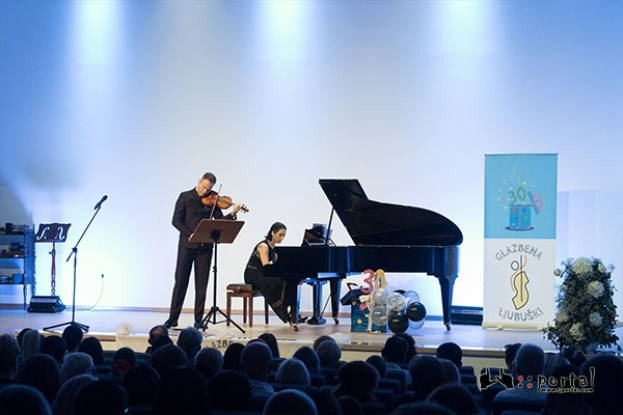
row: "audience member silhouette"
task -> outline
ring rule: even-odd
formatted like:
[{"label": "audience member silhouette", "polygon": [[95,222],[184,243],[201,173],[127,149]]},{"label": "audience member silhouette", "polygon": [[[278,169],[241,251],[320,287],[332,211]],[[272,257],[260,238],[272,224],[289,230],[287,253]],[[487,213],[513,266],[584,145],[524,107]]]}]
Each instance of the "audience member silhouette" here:
[{"label": "audience member silhouette", "polygon": [[52,356],[59,367],[62,363],[67,349],[66,343],[62,337],[57,335],[50,335],[43,338],[41,342],[41,353],[46,354]]},{"label": "audience member silhouette", "polygon": [[154,403],[161,378],[157,371],[151,365],[144,363],[138,363],[130,368],[130,369],[123,378],[121,383],[127,393],[128,405],[138,407],[151,407]]},{"label": "audience member silhouette", "polygon": [[30,386],[39,390],[51,405],[56,397],[57,393],[61,386],[61,380],[59,370],[55,360],[49,355],[41,353],[30,357],[23,362],[19,368],[16,383]]},{"label": "audience member silhouette", "polygon": [[251,395],[251,387],[249,381],[242,372],[233,370],[224,370],[217,373],[208,381],[207,388],[207,393],[209,402],[212,409],[216,411],[226,411],[234,413],[248,411]]},{"label": "audience member silhouette", "polygon": [[190,363],[194,362],[195,356],[201,348],[203,340],[203,336],[199,330],[195,328],[189,327],[182,329],[178,337],[177,345],[183,349],[187,356],[189,364]]},{"label": "audience member silhouette", "polygon": [[407,349],[407,353],[405,359],[405,365],[408,369],[408,364],[409,364],[413,357],[417,355],[416,343],[414,338],[412,336],[405,332],[406,333],[397,333],[393,335],[402,338],[407,341],[407,342],[409,346]]},{"label": "audience member silhouette", "polygon": [[569,364],[569,361],[565,357],[560,354],[556,353],[545,353],[544,376],[548,377],[552,376],[555,371],[561,366]]},{"label": "audience member silhouette", "polygon": [[67,352],[72,353],[78,351],[79,346],[83,339],[83,333],[82,329],[78,326],[74,324],[70,324],[63,330],[62,337],[65,341],[67,346]]},{"label": "audience member silhouette", "polygon": [[205,414],[210,412],[207,394],[205,390],[202,376],[194,368],[185,366],[176,366],[166,371],[162,377],[152,409],[152,414]]},{"label": "audience member silhouette", "polygon": [[304,363],[310,375],[315,375],[320,374],[320,361],[317,354],[311,347],[307,346],[302,346],[293,354],[293,358],[297,359]]},{"label": "audience member silhouette", "polygon": [[154,351],[150,362],[152,366],[162,378],[169,369],[178,366],[186,366],[188,362],[187,356],[183,349],[178,346],[173,344],[169,344],[158,348]]},{"label": "audience member silhouette", "polygon": [[366,359],[366,362],[373,366],[377,371],[379,375],[380,379],[382,379],[386,377],[386,373],[387,367],[386,362],[381,356],[377,355],[372,355]]},{"label": "audience member silhouette", "polygon": [[83,339],[79,346],[78,350],[91,356],[96,367],[105,364],[105,359],[104,355],[103,348],[100,341],[97,337],[88,337]]},{"label": "audience member silhouette", "polygon": [[206,347],[200,350],[195,356],[195,367],[206,380],[209,379],[222,370],[224,360],[222,354],[218,348]]},{"label": "audience member silhouette", "polygon": [[57,394],[56,398],[53,403],[52,408],[54,415],[68,415],[73,413],[73,409],[76,398],[81,389],[90,384],[98,380],[96,376],[88,374],[82,374],[80,375],[74,376],[63,383]]},{"label": "audience member silhouette", "polygon": [[0,333],[0,388],[1,388],[7,385],[13,384],[17,373],[21,350],[17,338],[11,333]]},{"label": "audience member silhouette", "polygon": [[408,370],[402,369],[406,358],[407,350],[409,346],[406,340],[402,337],[394,335],[386,339],[383,349],[381,351],[381,357],[386,361],[386,371],[394,371],[399,370],[404,372],[404,375],[406,384],[411,384],[411,377]]},{"label": "audience member silhouette", "polygon": [[[541,415],[589,415],[593,413],[585,400],[585,394],[580,392],[573,392],[568,390],[563,393],[547,393],[543,410]],[[555,385],[562,388],[577,387],[579,386],[577,379],[580,369],[569,364],[563,364],[555,368],[549,375],[557,380],[571,379],[571,374],[575,375],[574,385],[571,385],[569,380],[566,380],[564,384]],[[554,387],[554,385],[549,385],[549,387]]]},{"label": "audience member silhouette", "polygon": [[347,395],[355,398],[360,402],[371,402],[377,400],[374,393],[379,381],[379,376],[377,370],[369,364],[363,361],[350,361],[341,366],[338,372],[338,384],[333,392],[336,397]]},{"label": "audience member silhouette", "polygon": [[319,345],[326,340],[330,340],[334,341],[336,340],[332,337],[328,335],[321,335],[315,339],[312,346],[313,350],[317,352],[318,350]]},{"label": "audience member silhouette", "polygon": [[292,358],[284,360],[280,365],[275,375],[275,381],[276,383],[292,385],[298,385],[302,387],[311,387],[311,380],[309,372],[303,362],[297,359]]},{"label": "audience member silhouette", "polygon": [[148,348],[146,349],[145,353],[153,353],[154,349],[154,343],[160,336],[164,336],[169,337],[168,329],[163,325],[158,325],[151,328],[149,332],[148,344],[149,344]]},{"label": "audience member silhouette", "polygon": [[[595,414],[623,414],[623,380],[623,362],[619,356],[605,352],[600,352],[585,362],[580,367],[580,375],[586,376],[587,379],[594,379],[593,393],[587,393],[585,397],[589,406],[590,406]],[[590,373],[594,370],[594,376]]]},{"label": "audience member silhouette", "polygon": [[276,393],[268,399],[264,408],[263,415],[318,415],[317,409],[312,399],[302,391],[291,389],[286,389]]},{"label": "audience member silhouette", "polygon": [[428,395],[428,400],[439,404],[452,410],[458,415],[478,415],[480,410],[473,396],[464,386],[457,383],[445,383],[434,390]]},{"label": "audience member silhouette", "polygon": [[405,403],[421,401],[425,400],[432,391],[447,381],[442,364],[436,357],[425,355],[416,355],[411,361],[409,365],[409,369],[412,379],[411,385],[412,393],[410,392],[397,396],[394,401],[395,407]]},{"label": "audience member silhouette", "polygon": [[338,401],[334,395],[328,390],[315,387],[304,389],[305,393],[311,398],[315,405],[317,409],[318,415],[342,415],[342,409]]},{"label": "audience member silhouette", "polygon": [[114,377],[122,378],[130,369],[130,368],[136,364],[136,354],[132,348],[126,347],[122,347],[117,350],[114,354],[112,360],[110,372]]},{"label": "audience member silhouette", "polygon": [[272,363],[272,353],[267,345],[263,342],[254,342],[246,345],[242,351],[240,359],[242,370],[249,382],[251,388],[250,409],[257,411],[261,410],[269,397],[274,394],[274,389],[268,382],[268,376],[270,372]]},{"label": "audience member silhouette", "polygon": [[262,340],[268,345],[271,350],[273,357],[273,359],[277,359],[280,358],[280,353],[276,337],[272,333],[268,332],[262,334],[257,337]]},{"label": "audience member silhouette", "polygon": [[223,355],[223,361],[222,370],[236,370],[241,371],[241,355],[245,345],[238,343],[231,343],[226,349]]},{"label": "audience member silhouette", "polygon": [[45,415],[51,415],[52,411],[49,403],[40,391],[30,386],[18,384],[8,385],[0,389],[0,407],[3,413],[10,414]]},{"label": "audience member silhouette", "polygon": [[515,359],[516,354],[518,350],[521,345],[521,343],[516,343],[512,344],[508,344],[504,346],[505,348],[505,362],[508,370],[511,371],[513,370],[513,363]]},{"label": "audience member silhouette", "polygon": [[41,352],[41,344],[44,337],[36,330],[30,329],[23,333],[21,344],[21,351],[22,349],[21,361],[23,361],[29,357]]},{"label": "audience member silhouette", "polygon": [[586,356],[579,348],[571,346],[567,346],[562,349],[561,355],[567,359],[570,364],[578,368],[587,360]]},{"label": "audience member silhouette", "polygon": [[462,360],[463,352],[460,346],[453,342],[447,342],[438,346],[436,350],[436,358],[444,358],[449,360],[454,363],[459,370],[461,369],[462,365]]},{"label": "audience member silhouette", "polygon": [[446,383],[461,383],[461,376],[459,370],[453,362],[447,359],[443,358],[438,358],[443,367],[444,372],[446,379]]},{"label": "audience member silhouette", "polygon": [[91,356],[82,352],[75,352],[67,354],[60,368],[60,378],[62,383],[64,383],[75,376],[86,374],[96,376],[97,372]]},{"label": "audience member silhouette", "polygon": [[337,342],[331,338],[328,338],[331,340],[326,340],[319,344],[316,351],[320,362],[320,367],[331,368],[337,368],[339,362],[341,358],[341,349]]},{"label": "audience member silhouette", "polygon": [[125,390],[117,383],[108,379],[99,379],[96,381],[85,385],[77,394],[74,405],[74,415],[121,415],[125,414],[127,407],[127,396]]}]

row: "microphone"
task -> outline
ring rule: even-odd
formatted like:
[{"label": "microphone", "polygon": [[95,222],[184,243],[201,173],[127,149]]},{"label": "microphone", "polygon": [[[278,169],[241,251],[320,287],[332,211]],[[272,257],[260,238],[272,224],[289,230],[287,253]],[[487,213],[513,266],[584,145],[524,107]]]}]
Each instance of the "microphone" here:
[{"label": "microphone", "polygon": [[107,195],[104,195],[100,201],[95,205],[94,210],[96,210],[100,208],[104,201],[106,201],[108,197]]}]

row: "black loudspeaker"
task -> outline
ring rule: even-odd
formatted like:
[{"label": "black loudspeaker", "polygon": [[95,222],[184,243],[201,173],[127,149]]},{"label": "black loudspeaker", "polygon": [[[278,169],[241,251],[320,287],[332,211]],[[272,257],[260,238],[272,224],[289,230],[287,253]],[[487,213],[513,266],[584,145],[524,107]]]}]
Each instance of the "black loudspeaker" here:
[{"label": "black loudspeaker", "polygon": [[56,296],[32,296],[31,299],[30,304],[27,311],[31,313],[53,313],[60,312],[65,310],[65,306],[61,301],[60,297]]},{"label": "black loudspeaker", "polygon": [[453,324],[464,325],[482,325],[483,317],[483,307],[456,306],[451,306],[451,319]]}]

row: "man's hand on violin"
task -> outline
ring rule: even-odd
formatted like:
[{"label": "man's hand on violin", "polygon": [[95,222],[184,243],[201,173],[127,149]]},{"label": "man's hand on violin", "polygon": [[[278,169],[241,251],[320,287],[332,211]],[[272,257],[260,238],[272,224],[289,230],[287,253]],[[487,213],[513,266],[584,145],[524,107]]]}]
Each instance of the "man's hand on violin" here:
[{"label": "man's hand on violin", "polygon": [[234,206],[233,204],[231,215],[232,213],[232,216],[238,215],[236,214],[241,210],[242,206],[241,204],[235,204]]}]

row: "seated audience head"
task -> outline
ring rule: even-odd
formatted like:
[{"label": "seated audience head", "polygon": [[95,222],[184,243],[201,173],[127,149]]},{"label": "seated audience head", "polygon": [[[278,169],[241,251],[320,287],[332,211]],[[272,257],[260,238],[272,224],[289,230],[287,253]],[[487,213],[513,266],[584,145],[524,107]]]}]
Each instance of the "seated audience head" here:
[{"label": "seated audience head", "polygon": [[475,415],[479,414],[479,408],[475,399],[466,387],[457,383],[447,383],[440,386],[431,392],[428,397],[428,400],[439,404],[452,410],[458,415]]},{"label": "seated audience head", "polygon": [[249,402],[251,397],[251,387],[249,381],[242,372],[233,370],[224,370],[217,373],[208,381],[207,390],[207,394],[210,405],[213,410],[222,411],[232,411],[239,412],[248,411]]},{"label": "seated audience head", "polygon": [[563,348],[563,349],[561,354],[568,360],[570,364],[579,368],[587,359],[586,355],[582,352],[579,348],[571,346],[567,346]]},{"label": "seated audience head", "polygon": [[203,341],[203,336],[199,330],[192,327],[188,327],[181,330],[178,338],[177,345],[183,349],[186,353],[189,362],[193,362],[195,356],[200,349]]},{"label": "seated audience head", "polygon": [[443,367],[444,373],[446,377],[446,383],[461,383],[461,375],[459,370],[453,362],[449,360],[444,358],[439,359]]},{"label": "seated audience head", "polygon": [[130,368],[130,369],[123,378],[121,383],[128,394],[128,405],[148,406],[153,405],[159,384],[161,379],[160,376],[154,368],[148,364],[144,363],[138,363]]},{"label": "seated audience head", "polygon": [[[566,391],[563,393],[547,393],[545,405],[542,411],[542,415],[589,415],[593,413],[585,399],[585,393]],[[580,369],[569,364],[564,364],[555,368],[550,375],[557,379],[569,379],[573,373],[577,378]],[[562,387],[570,387],[569,382],[564,385],[559,385]]]},{"label": "seated audience head", "polygon": [[537,345],[529,343],[526,343],[521,345],[517,351],[515,358],[514,369],[518,376],[522,376],[527,380],[530,376],[535,382],[538,375],[544,375],[545,354],[543,349]]},{"label": "seated audience head", "polygon": [[337,397],[345,395],[353,396],[361,402],[368,402],[376,400],[374,393],[379,383],[379,376],[377,370],[369,364],[363,361],[352,361],[342,365],[338,371],[338,384],[334,391],[334,395]]},{"label": "seated audience head", "polygon": [[16,338],[20,348],[23,347],[23,338],[26,333],[31,330],[34,330],[31,328],[24,328],[17,334]]},{"label": "seated audience head", "polygon": [[400,364],[404,363],[406,358],[407,350],[409,346],[406,340],[400,337],[394,335],[387,338],[385,342],[384,346],[381,351],[381,356],[386,362]]},{"label": "seated audience head", "polygon": [[268,399],[264,408],[263,415],[318,415],[317,409],[312,399],[302,391],[291,389],[286,389],[276,393]]},{"label": "seated audience head", "polygon": [[269,347],[263,342],[252,342],[254,343],[247,344],[242,351],[240,360],[242,369],[245,374],[249,379],[254,380],[262,381],[266,382],[272,366],[272,353]]},{"label": "seated audience head", "polygon": [[[159,337],[164,336],[168,338],[169,334],[167,328],[163,325],[158,325],[151,328],[149,332],[148,344],[151,345],[145,350],[149,353],[152,353],[156,347],[156,341]],[[168,343],[160,342],[159,345],[170,344]]]},{"label": "seated audience head", "polygon": [[560,367],[569,364],[569,361],[565,357],[558,353],[546,353],[545,356],[544,375],[547,377],[552,376],[555,371]]},{"label": "seated audience head", "polygon": [[223,355],[223,363],[222,370],[236,370],[241,371],[241,354],[246,345],[239,343],[231,343],[226,349]]},{"label": "seated audience head", "polygon": [[104,355],[103,348],[99,339],[91,336],[84,339],[80,344],[78,350],[81,352],[88,354],[93,358],[93,362],[96,366],[105,364],[105,360]]},{"label": "seated audience head", "polygon": [[108,379],[100,379],[85,386],[77,393],[74,405],[74,415],[92,415],[96,414],[117,415],[122,415],[126,413],[127,407],[127,398],[125,390],[116,382]]},{"label": "seated audience head", "polygon": [[307,346],[303,346],[294,353],[293,358],[297,359],[304,363],[307,368],[310,375],[320,374],[320,361],[317,354],[311,347]]},{"label": "seated audience head", "polygon": [[49,403],[40,391],[35,388],[26,385],[14,384],[0,388],[0,407],[3,413],[12,414],[47,415],[52,415],[51,407]]},{"label": "seated audience head", "polygon": [[149,353],[153,354],[155,351],[161,347],[169,345],[174,344],[173,340],[167,335],[161,335],[154,340],[153,345],[149,348]]},{"label": "seated audience head", "polygon": [[37,354],[41,352],[41,343],[44,337],[36,330],[30,329],[23,334],[21,343],[22,357],[22,361],[33,355]]},{"label": "seated audience head", "polygon": [[276,337],[272,333],[266,332],[257,337],[262,340],[268,345],[271,350],[274,359],[275,358],[280,358],[280,354],[278,345]]},{"label": "seated audience head", "polygon": [[[600,352],[585,362],[580,367],[580,374],[590,379],[594,379],[594,392],[585,394],[585,398],[595,414],[623,414],[623,395],[621,392],[623,389],[623,362],[619,356],[605,352]],[[594,370],[594,376],[590,373]]]},{"label": "seated audience head", "polygon": [[66,343],[62,337],[57,335],[50,335],[44,337],[41,343],[41,353],[43,353],[52,356],[57,363],[59,367],[62,362],[67,349]]},{"label": "seated audience head", "polygon": [[58,392],[52,408],[55,415],[61,415],[72,414],[74,403],[78,394],[83,387],[98,380],[97,376],[86,374],[85,374],[75,376],[64,382]]},{"label": "seated audience head", "polygon": [[219,349],[214,348],[210,347],[205,347],[200,350],[195,356],[195,367],[207,380],[213,376],[221,370],[223,366],[223,356]]},{"label": "seated audience head", "polygon": [[338,401],[329,390],[323,389],[316,387],[304,389],[305,393],[311,398],[315,405],[317,409],[318,415],[342,415],[342,410],[340,405]]},{"label": "seated audience head", "polygon": [[111,369],[111,373],[113,376],[122,377],[130,370],[130,368],[136,364],[136,354],[132,348],[126,347],[122,347],[115,352],[112,359]]},{"label": "seated audience head", "polygon": [[275,382],[283,384],[300,385],[307,387],[311,387],[311,380],[309,372],[303,362],[297,359],[291,358],[292,359],[287,359],[280,364],[275,375]]},{"label": "seated audience head", "polygon": [[170,369],[177,366],[186,366],[188,362],[187,356],[183,349],[178,346],[171,344],[160,347],[154,351],[150,362],[152,366],[158,373],[161,377]]},{"label": "seated audience head", "polygon": [[313,350],[317,352],[318,350],[318,346],[323,342],[326,340],[329,340],[334,341],[336,340],[332,337],[328,335],[322,335],[315,339],[315,340],[312,346]]},{"label": "seated audience head", "polygon": [[513,344],[508,344],[504,346],[505,348],[505,362],[508,369],[511,370],[513,369],[513,364],[516,354],[518,350],[521,345],[521,343],[515,343]]},{"label": "seated audience head", "polygon": [[406,333],[397,333],[393,336],[396,336],[402,338],[406,340],[409,346],[407,350],[407,354],[405,360],[406,363],[409,363],[414,356],[417,355],[416,343],[414,338],[412,336],[405,332]]},{"label": "seated audience head", "polygon": [[457,344],[453,342],[447,342],[438,346],[436,352],[436,358],[442,358],[447,359],[454,363],[459,370],[462,366],[462,359],[463,353],[461,347]]},{"label": "seated audience head", "polygon": [[336,367],[339,362],[341,358],[341,349],[337,342],[331,338],[331,340],[326,340],[320,343],[316,351],[320,362],[320,367]]},{"label": "seated audience head", "polygon": [[170,369],[163,375],[158,390],[155,402],[152,408],[152,413],[159,414],[204,414],[210,411],[207,395],[205,389],[205,384],[202,377],[194,368],[185,366],[178,366]]},{"label": "seated audience head", "polygon": [[416,400],[425,400],[432,391],[441,385],[446,382],[446,376],[443,369],[442,363],[436,357],[425,355],[416,355],[411,361],[409,365],[409,370],[412,380],[412,384],[411,385],[415,395]]},{"label": "seated audience head", "polygon": [[13,380],[17,373],[17,367],[21,352],[19,344],[15,336],[11,333],[0,333],[0,379],[5,380]]},{"label": "seated audience head", "polygon": [[78,326],[74,324],[71,324],[63,330],[62,337],[65,341],[67,346],[67,352],[70,353],[78,351],[79,346],[83,338],[83,333],[82,329]]},{"label": "seated audience head", "polygon": [[90,355],[80,352],[76,352],[67,354],[60,369],[60,375],[62,383],[63,383],[75,376],[86,374],[94,376],[97,374],[96,368]]},{"label": "seated audience head", "polygon": [[366,359],[366,362],[373,366],[377,371],[379,373],[379,377],[382,379],[386,377],[386,372],[387,370],[386,365],[386,361],[380,356],[376,355],[372,355]]},{"label": "seated audience head", "polygon": [[43,354],[38,354],[28,358],[20,365],[16,381],[17,383],[31,386],[39,390],[43,394],[50,404],[53,402],[61,386],[61,379],[57,363],[51,355]]}]

